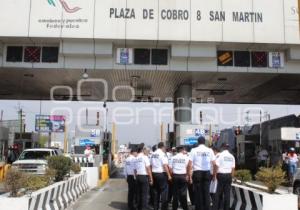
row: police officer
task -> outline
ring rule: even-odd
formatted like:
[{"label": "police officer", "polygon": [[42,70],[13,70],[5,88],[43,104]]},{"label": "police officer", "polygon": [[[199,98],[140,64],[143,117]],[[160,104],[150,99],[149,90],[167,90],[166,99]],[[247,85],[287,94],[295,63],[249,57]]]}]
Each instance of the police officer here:
[{"label": "police officer", "polygon": [[[173,196],[173,183],[174,182],[170,181],[168,183],[168,202],[169,204],[172,200]],[[168,162],[169,160],[169,166],[171,165],[171,161],[172,157],[174,157],[175,156],[177,151],[175,147],[171,147],[173,148],[168,150],[170,151],[167,152]]]},{"label": "police officer", "polygon": [[178,208],[178,202],[179,200],[181,205],[183,209],[184,210],[188,210],[187,197],[187,192],[189,176],[188,172],[189,166],[189,158],[185,153],[185,148],[182,146],[180,146],[176,149],[178,150],[178,154],[172,157],[170,165],[170,169],[172,174],[173,190],[173,197],[172,208],[173,210],[177,210]]},{"label": "police officer", "polygon": [[165,152],[165,147],[163,142],[158,143],[158,149],[152,154],[151,159],[152,172],[154,185],[153,191],[154,199],[154,210],[158,210],[160,201],[161,201],[161,210],[167,210],[168,208],[168,180],[171,180],[171,177],[170,172],[168,166],[168,158]]},{"label": "police officer", "polygon": [[[219,156],[216,160],[216,168],[215,170],[217,173],[216,177],[218,182],[216,195],[215,197],[214,210],[219,210],[219,207],[224,210],[229,210],[230,208],[230,192],[232,180],[232,174],[234,173],[235,163],[235,159],[233,155],[228,151],[229,145],[227,144],[223,144],[222,147],[223,151],[219,154]],[[223,206],[221,206],[221,203],[223,197]]]},{"label": "police officer", "polygon": [[130,154],[126,159],[125,162],[125,166],[124,170],[128,185],[128,209],[131,210],[135,210],[136,200],[136,180],[134,171],[135,167],[135,161],[137,154],[137,152],[135,148],[132,148]]},{"label": "police officer", "polygon": [[215,156],[212,150],[212,149],[209,148],[205,146],[205,139],[202,135],[198,138],[198,142],[199,146],[195,148],[192,149],[190,155],[190,163],[193,167],[190,167],[190,178],[192,175],[192,181],[194,185],[194,194],[195,210],[209,210],[210,208],[210,199],[209,188],[211,176],[210,174],[210,170],[212,166],[215,167]]},{"label": "police officer", "polygon": [[143,153],[144,145],[145,144],[140,144],[138,148],[138,154],[136,158],[135,165],[135,170],[137,189],[137,199],[138,203],[137,206],[137,210],[143,210],[147,208],[147,200],[149,188],[150,187],[148,186],[153,184],[153,179],[152,177],[149,158]]}]

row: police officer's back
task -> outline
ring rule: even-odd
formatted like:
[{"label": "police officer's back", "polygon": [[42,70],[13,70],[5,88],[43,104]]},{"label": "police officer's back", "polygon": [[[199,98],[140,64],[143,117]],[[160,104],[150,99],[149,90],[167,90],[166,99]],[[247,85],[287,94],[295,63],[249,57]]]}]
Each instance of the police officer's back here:
[{"label": "police officer's back", "polygon": [[194,190],[195,210],[209,210],[210,208],[210,198],[209,189],[210,181],[211,177],[210,172],[212,166],[215,167],[215,156],[213,151],[205,145],[205,138],[202,136],[198,138],[198,142],[199,146],[195,148],[192,149],[190,155],[190,161],[192,165],[192,170],[190,170],[190,176],[192,173],[192,179],[194,186]]},{"label": "police officer's back", "polygon": [[185,150],[183,146],[179,146],[181,147],[178,147],[178,154],[172,157],[170,164],[170,168],[172,173],[173,191],[173,199],[172,208],[173,210],[177,210],[178,208],[178,202],[179,200],[181,205],[183,209],[184,210],[188,210],[187,199],[187,192],[189,176],[188,172],[189,166],[189,157],[185,154]]},{"label": "police officer's back", "polygon": [[146,208],[147,206],[147,200],[149,188],[149,184],[151,185],[153,184],[153,180],[151,172],[150,163],[149,159],[143,152],[144,146],[145,145],[141,144],[138,149],[138,154],[136,158],[135,165],[135,173],[136,177],[137,187],[138,210],[142,210]]},{"label": "police officer's back", "polygon": [[229,144],[223,144],[222,147],[223,151],[219,154],[219,156],[216,161],[216,170],[217,174],[215,174],[217,181],[218,181],[217,188],[216,196],[215,197],[214,210],[218,210],[221,205],[221,198],[223,198],[223,209],[221,206],[221,209],[225,210],[229,210],[230,206],[230,192],[232,180],[232,175],[234,172],[235,164],[235,160],[234,156],[228,151]]},{"label": "police officer's back", "polygon": [[151,159],[152,173],[153,177],[154,189],[154,210],[158,210],[160,201],[161,201],[161,209],[163,210],[167,210],[168,206],[168,182],[171,178],[171,177],[168,166],[168,158],[165,152],[165,150],[164,143],[160,142],[158,145],[158,149],[152,154]]},{"label": "police officer's back", "polygon": [[128,185],[128,209],[131,210],[135,210],[135,206],[137,201],[136,192],[137,188],[136,187],[136,179],[134,169],[135,171],[135,163],[136,159],[137,151],[134,147],[133,149],[131,149],[130,155],[126,158],[125,163],[124,171],[125,173],[125,177],[127,181]]}]

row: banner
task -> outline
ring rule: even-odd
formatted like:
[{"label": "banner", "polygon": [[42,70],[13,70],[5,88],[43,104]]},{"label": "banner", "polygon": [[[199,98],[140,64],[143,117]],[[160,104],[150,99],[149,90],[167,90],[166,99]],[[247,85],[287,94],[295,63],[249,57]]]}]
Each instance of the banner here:
[{"label": "banner", "polygon": [[[0,37],[36,37],[110,39],[187,41],[228,42],[300,44],[298,0],[30,0],[1,0],[0,15]],[[120,62],[129,62],[127,53],[123,53]]]}]

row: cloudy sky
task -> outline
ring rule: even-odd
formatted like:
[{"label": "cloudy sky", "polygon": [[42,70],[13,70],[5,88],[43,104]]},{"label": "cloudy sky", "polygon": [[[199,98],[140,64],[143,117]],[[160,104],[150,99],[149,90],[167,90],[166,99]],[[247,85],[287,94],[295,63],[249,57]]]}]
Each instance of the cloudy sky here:
[{"label": "cloudy sky", "polygon": [[[167,129],[167,124],[170,124],[170,130],[173,131],[173,104],[169,103],[126,103],[116,102],[107,104],[108,112],[107,124],[110,131],[112,123],[116,123],[117,137],[120,144],[131,142],[133,143],[144,142],[149,145],[153,145],[160,140],[160,124],[164,123],[164,133]],[[3,110],[3,120],[7,120],[18,119],[17,109],[22,108],[26,116],[26,131],[34,131],[35,121],[35,115],[40,114],[61,114],[67,116],[69,132],[70,137],[74,136],[75,125],[86,123],[86,109],[88,109],[88,124],[96,124],[96,113],[100,111],[100,124],[105,130],[106,122],[105,118],[106,113],[102,102],[64,102],[42,101],[21,101],[13,100],[11,101],[0,101],[0,110]],[[200,110],[203,114],[203,123],[217,125],[217,129],[227,128],[236,125],[241,125],[258,123],[260,119],[260,112],[261,110],[263,120],[267,119],[267,113],[272,119],[289,114],[300,115],[300,106],[294,105],[268,105],[224,104],[193,104],[192,109],[192,122],[199,125],[200,119]],[[57,138],[63,138],[58,133]]]}]

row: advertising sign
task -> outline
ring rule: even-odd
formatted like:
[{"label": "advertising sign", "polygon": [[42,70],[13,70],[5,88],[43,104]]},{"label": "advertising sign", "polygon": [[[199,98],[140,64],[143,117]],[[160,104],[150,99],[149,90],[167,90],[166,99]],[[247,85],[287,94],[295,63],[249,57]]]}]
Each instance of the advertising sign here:
[{"label": "advertising sign", "polygon": [[35,122],[35,131],[44,132],[64,132],[65,130],[65,118],[64,116],[56,115],[36,115]]}]

